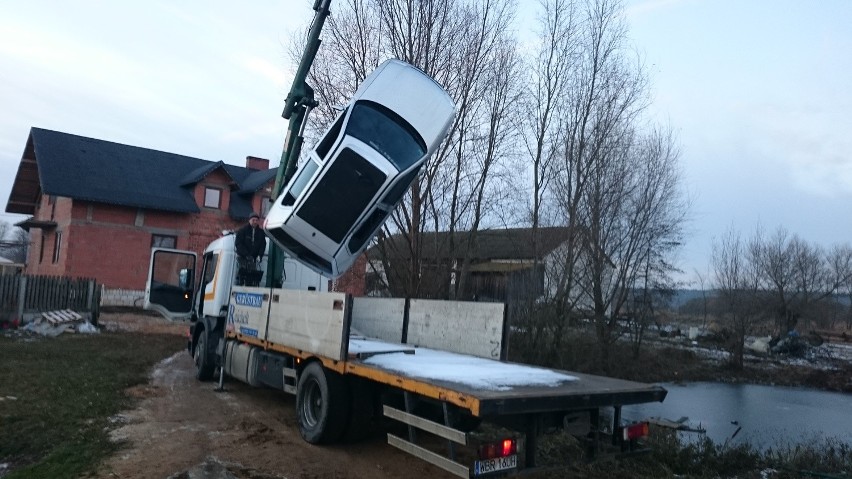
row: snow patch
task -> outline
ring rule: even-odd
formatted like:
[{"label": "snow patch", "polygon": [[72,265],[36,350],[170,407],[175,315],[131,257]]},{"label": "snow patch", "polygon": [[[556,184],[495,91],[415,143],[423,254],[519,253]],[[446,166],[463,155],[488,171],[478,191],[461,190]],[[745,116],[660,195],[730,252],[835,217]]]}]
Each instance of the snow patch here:
[{"label": "snow patch", "polygon": [[425,348],[415,348],[415,354],[407,354],[400,352],[382,354],[370,357],[362,362],[413,377],[431,380],[439,380],[459,383],[480,389],[496,391],[505,391],[517,387],[531,386],[542,387],[555,387],[566,382],[577,381],[577,377],[552,370],[517,364],[503,362]]}]

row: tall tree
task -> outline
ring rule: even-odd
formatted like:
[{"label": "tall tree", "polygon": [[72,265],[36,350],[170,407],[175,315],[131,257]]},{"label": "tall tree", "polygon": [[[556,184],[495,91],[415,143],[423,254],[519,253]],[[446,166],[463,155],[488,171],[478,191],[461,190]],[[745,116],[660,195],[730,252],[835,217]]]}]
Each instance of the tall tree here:
[{"label": "tall tree", "polygon": [[647,104],[648,83],[642,63],[628,50],[621,3],[613,0],[594,0],[587,3],[582,19],[578,57],[571,71],[564,113],[562,163],[555,185],[556,200],[569,231],[557,282],[556,299],[567,309],[588,308],[593,316],[602,359],[607,363],[610,346],[621,333],[615,322],[634,288],[665,283],[674,269],[668,257],[679,244],[687,206],[680,193],[679,154],[671,131],[663,129],[642,130],[642,114]]},{"label": "tall tree", "polygon": [[725,237],[713,244],[712,257],[716,288],[721,302],[721,319],[730,336],[725,344],[731,354],[731,364],[740,370],[744,364],[744,345],[745,337],[762,317],[763,309],[760,303],[760,271],[757,242],[754,238],[748,244],[734,230],[729,230]]}]

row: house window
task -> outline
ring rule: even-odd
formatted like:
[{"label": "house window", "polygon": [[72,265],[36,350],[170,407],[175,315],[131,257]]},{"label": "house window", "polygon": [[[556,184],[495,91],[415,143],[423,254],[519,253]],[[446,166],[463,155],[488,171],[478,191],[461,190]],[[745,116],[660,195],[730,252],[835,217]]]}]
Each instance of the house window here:
[{"label": "house window", "polygon": [[59,262],[59,260],[61,249],[61,245],[62,233],[57,231],[55,235],[55,239],[53,255],[53,263]]},{"label": "house window", "polygon": [[43,263],[45,245],[46,241],[46,236],[43,232],[41,236],[41,241],[39,255],[39,264]]},{"label": "house window", "polygon": [[204,207],[213,208],[220,209],[221,194],[221,190],[216,188],[206,187],[205,190],[204,203]]},{"label": "house window", "polygon": [[176,236],[152,234],[151,245],[152,248],[176,248]]}]

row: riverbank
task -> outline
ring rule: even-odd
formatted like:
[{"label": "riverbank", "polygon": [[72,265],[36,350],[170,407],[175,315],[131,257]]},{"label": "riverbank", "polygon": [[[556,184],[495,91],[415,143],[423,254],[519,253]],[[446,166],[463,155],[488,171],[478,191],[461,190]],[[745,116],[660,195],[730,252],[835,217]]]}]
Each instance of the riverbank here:
[{"label": "riverbank", "polygon": [[[729,354],[709,340],[692,341],[682,337],[654,337],[649,333],[636,357],[629,341],[619,341],[611,345],[609,361],[605,364],[600,360],[599,347],[591,330],[578,329],[568,333],[563,350],[546,363],[538,360],[540,365],[573,371],[610,376],[647,383],[667,383],[709,381],[715,382],[807,387],[821,390],[852,393],[852,344],[828,343],[807,349],[802,356],[746,352],[744,368],[740,369],[732,368]],[[531,355],[510,348],[510,360],[530,363]]]}]

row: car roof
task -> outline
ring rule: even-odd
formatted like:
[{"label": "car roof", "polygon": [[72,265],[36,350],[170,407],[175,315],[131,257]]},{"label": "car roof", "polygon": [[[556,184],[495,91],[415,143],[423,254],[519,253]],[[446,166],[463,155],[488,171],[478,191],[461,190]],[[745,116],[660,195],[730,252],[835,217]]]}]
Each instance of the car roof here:
[{"label": "car roof", "polygon": [[361,100],[369,100],[387,107],[399,115],[415,128],[430,149],[435,147],[436,140],[442,139],[455,114],[455,104],[443,88],[434,80],[416,67],[396,59],[386,61],[367,77],[353,96],[353,102]]}]

